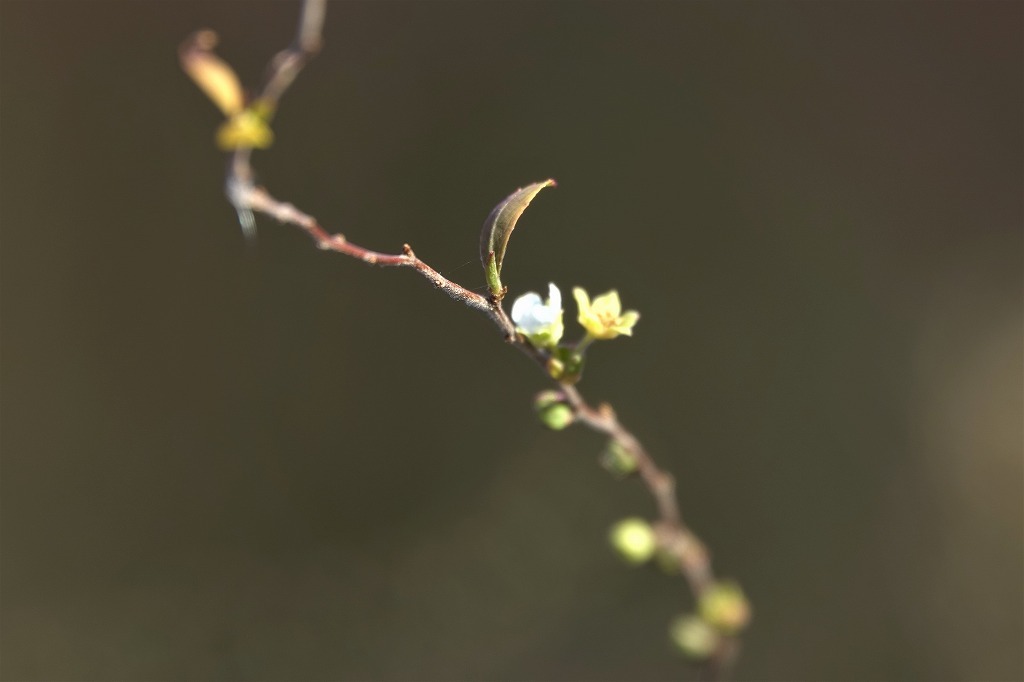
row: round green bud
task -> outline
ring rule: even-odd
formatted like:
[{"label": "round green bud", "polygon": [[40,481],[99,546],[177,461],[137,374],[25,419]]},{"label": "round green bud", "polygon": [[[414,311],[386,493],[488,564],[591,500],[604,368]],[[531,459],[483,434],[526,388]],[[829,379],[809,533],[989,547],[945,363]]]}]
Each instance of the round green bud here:
[{"label": "round green bud", "polygon": [[694,614],[687,614],[677,618],[670,624],[669,633],[672,642],[681,652],[691,659],[700,660],[706,659],[712,655],[720,642],[720,634],[702,618]]},{"label": "round green bud", "polygon": [[742,630],[748,624],[751,617],[751,608],[742,590],[737,583],[727,581],[716,583],[700,596],[698,606],[701,616],[711,625],[726,634],[735,634]]},{"label": "round green bud", "polygon": [[538,415],[543,423],[550,428],[554,430],[561,430],[572,424],[575,419],[575,415],[570,407],[562,403],[557,403],[538,410]]},{"label": "round green bud", "polygon": [[648,522],[640,518],[632,517],[623,520],[615,524],[610,531],[610,541],[612,545],[627,562],[637,565],[647,562],[653,556],[657,548],[657,542],[654,531]]}]

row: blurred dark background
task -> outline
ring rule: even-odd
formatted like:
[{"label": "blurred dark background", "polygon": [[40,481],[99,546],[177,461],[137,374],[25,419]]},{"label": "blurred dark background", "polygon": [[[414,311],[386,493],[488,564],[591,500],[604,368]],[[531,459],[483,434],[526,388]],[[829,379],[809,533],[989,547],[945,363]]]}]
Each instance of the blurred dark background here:
[{"label": "blurred dark background", "polygon": [[[634,337],[595,346],[582,390],[594,401],[609,400],[679,481],[684,515],[713,548],[716,569],[743,582],[756,611],[735,677],[745,680],[1022,680],[1022,331],[1023,5],[1015,2],[586,3],[338,2],[328,8],[324,51],[295,82],[275,123],[277,146],[255,158],[264,183],[361,245],[397,252],[403,241],[456,282],[482,287],[477,231],[492,206],[518,186],[551,176],[561,184],[535,200],[512,240],[504,274],[513,296],[548,284],[617,290],[643,316]],[[262,220],[257,246],[247,249],[222,192],[224,158],[212,145],[220,114],[178,69],[176,45],[201,26],[221,33],[220,53],[254,86],[270,56],[291,41],[299,5],[285,2],[3,2],[0,8],[0,212],[2,223],[2,676],[4,680],[670,680],[691,674],[667,643],[666,624],[691,605],[682,581],[624,567],[606,545],[607,526],[622,517],[654,511],[639,484],[614,482],[595,464],[602,440],[582,429],[553,434],[536,422],[529,403],[545,379],[481,317],[454,304],[409,271],[382,271],[315,249],[302,233]]]}]

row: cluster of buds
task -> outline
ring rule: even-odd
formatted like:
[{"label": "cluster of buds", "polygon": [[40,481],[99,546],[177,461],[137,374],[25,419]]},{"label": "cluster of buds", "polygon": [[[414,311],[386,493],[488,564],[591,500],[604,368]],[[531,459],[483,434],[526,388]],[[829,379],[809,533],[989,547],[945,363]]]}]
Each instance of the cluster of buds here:
[{"label": "cluster of buds", "polygon": [[715,582],[698,597],[697,612],[680,616],[671,623],[669,631],[672,642],[683,654],[694,660],[704,660],[714,655],[722,645],[725,639],[739,634],[749,623],[751,615],[750,605],[742,590],[736,583],[729,581]]},{"label": "cluster of buds", "polygon": [[[725,639],[739,634],[750,622],[751,612],[748,600],[739,585],[731,581],[716,581],[698,594],[696,612],[679,616],[670,624],[669,635],[673,643],[683,654],[695,660],[704,660],[715,654]],[[613,547],[626,562],[632,565],[642,565],[652,560],[669,558],[666,548],[660,545],[658,532],[646,521],[633,516],[618,522],[611,529],[609,538]],[[666,561],[661,563],[666,567],[672,563]]]}]

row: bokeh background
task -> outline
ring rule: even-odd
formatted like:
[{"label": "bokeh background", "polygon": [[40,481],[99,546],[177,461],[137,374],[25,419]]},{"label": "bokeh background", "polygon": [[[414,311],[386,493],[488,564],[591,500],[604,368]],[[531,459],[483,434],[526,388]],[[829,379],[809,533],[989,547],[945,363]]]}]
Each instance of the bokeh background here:
[{"label": "bokeh background", "polygon": [[[741,580],[757,610],[735,677],[744,680],[1022,680],[1022,606],[1022,188],[1024,180],[1023,4],[1012,2],[537,3],[337,2],[328,7],[325,48],[288,93],[275,124],[278,145],[255,158],[264,183],[362,245],[396,251],[403,242],[455,281],[482,288],[477,231],[492,206],[518,186],[552,176],[561,184],[535,200],[512,239],[504,275],[514,295],[556,284],[618,291],[643,316],[634,338],[594,346],[582,389],[593,401],[609,400],[679,481],[684,515],[711,546],[718,571]],[[3,680],[671,680],[691,675],[666,641],[667,622],[691,605],[682,581],[623,566],[606,545],[607,527],[621,517],[654,511],[638,483],[612,481],[595,463],[603,442],[587,431],[546,432],[529,406],[545,379],[479,316],[454,304],[409,271],[382,271],[315,249],[300,232],[262,220],[257,246],[247,249],[222,193],[223,159],[212,144],[220,115],[177,67],[177,43],[201,26],[219,30],[222,54],[255,86],[270,55],[291,41],[299,5],[287,2],[72,2],[4,0],[0,9],[0,274],[2,310],[2,651]]]}]

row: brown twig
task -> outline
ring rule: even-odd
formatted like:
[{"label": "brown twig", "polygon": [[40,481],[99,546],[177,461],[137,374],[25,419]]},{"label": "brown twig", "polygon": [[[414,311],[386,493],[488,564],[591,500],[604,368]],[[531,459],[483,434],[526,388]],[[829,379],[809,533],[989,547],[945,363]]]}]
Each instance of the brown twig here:
[{"label": "brown twig", "polygon": [[[377,252],[352,243],[343,234],[331,234],[313,217],[290,204],[274,198],[266,189],[255,184],[250,148],[239,148],[230,156],[226,184],[227,194],[247,235],[254,234],[253,212],[261,213],[304,230],[320,249],[334,251],[357,259],[370,265],[411,268],[453,299],[488,316],[500,330],[505,340],[514,345],[544,369],[549,358],[547,352],[533,347],[516,329],[497,296],[484,297],[446,278],[415,255],[408,243],[403,245],[402,253],[392,254]],[[639,441],[618,419],[610,405],[603,403],[595,408],[588,404],[573,383],[559,383],[562,394],[573,412],[575,421],[605,435],[631,456],[641,479],[655,501],[659,518],[653,528],[661,552],[675,559],[697,601],[716,584],[708,553],[703,543],[682,521],[672,475],[661,469]],[[259,99],[273,110],[305,64],[318,52],[321,45],[326,0],[305,0],[295,42],[272,59]],[[738,638],[725,636],[702,668],[702,679],[715,680],[725,678],[738,652]]]},{"label": "brown twig", "polygon": [[578,421],[594,430],[605,434],[628,453],[636,464],[638,474],[654,498],[659,514],[659,522],[655,529],[658,536],[659,546],[678,558],[681,570],[688,581],[695,596],[704,593],[714,582],[708,554],[702,543],[682,522],[675,490],[675,482],[673,476],[660,468],[635,436],[619,422],[611,406],[606,403],[594,408],[587,404],[576,387],[572,385],[564,385],[562,390]]},{"label": "brown twig", "polygon": [[315,218],[297,209],[294,205],[276,200],[265,189],[234,179],[229,179],[228,185],[233,188],[232,200],[236,207],[266,214],[285,224],[290,224],[299,227],[312,237],[320,249],[335,251],[355,258],[371,265],[386,267],[405,267],[413,269],[453,299],[485,314],[501,329],[507,340],[514,341],[517,337],[514,325],[497,302],[467,289],[445,277],[415,255],[411,247],[404,243],[402,254],[389,254],[373,251],[350,242],[341,234],[331,234],[322,227]]}]

